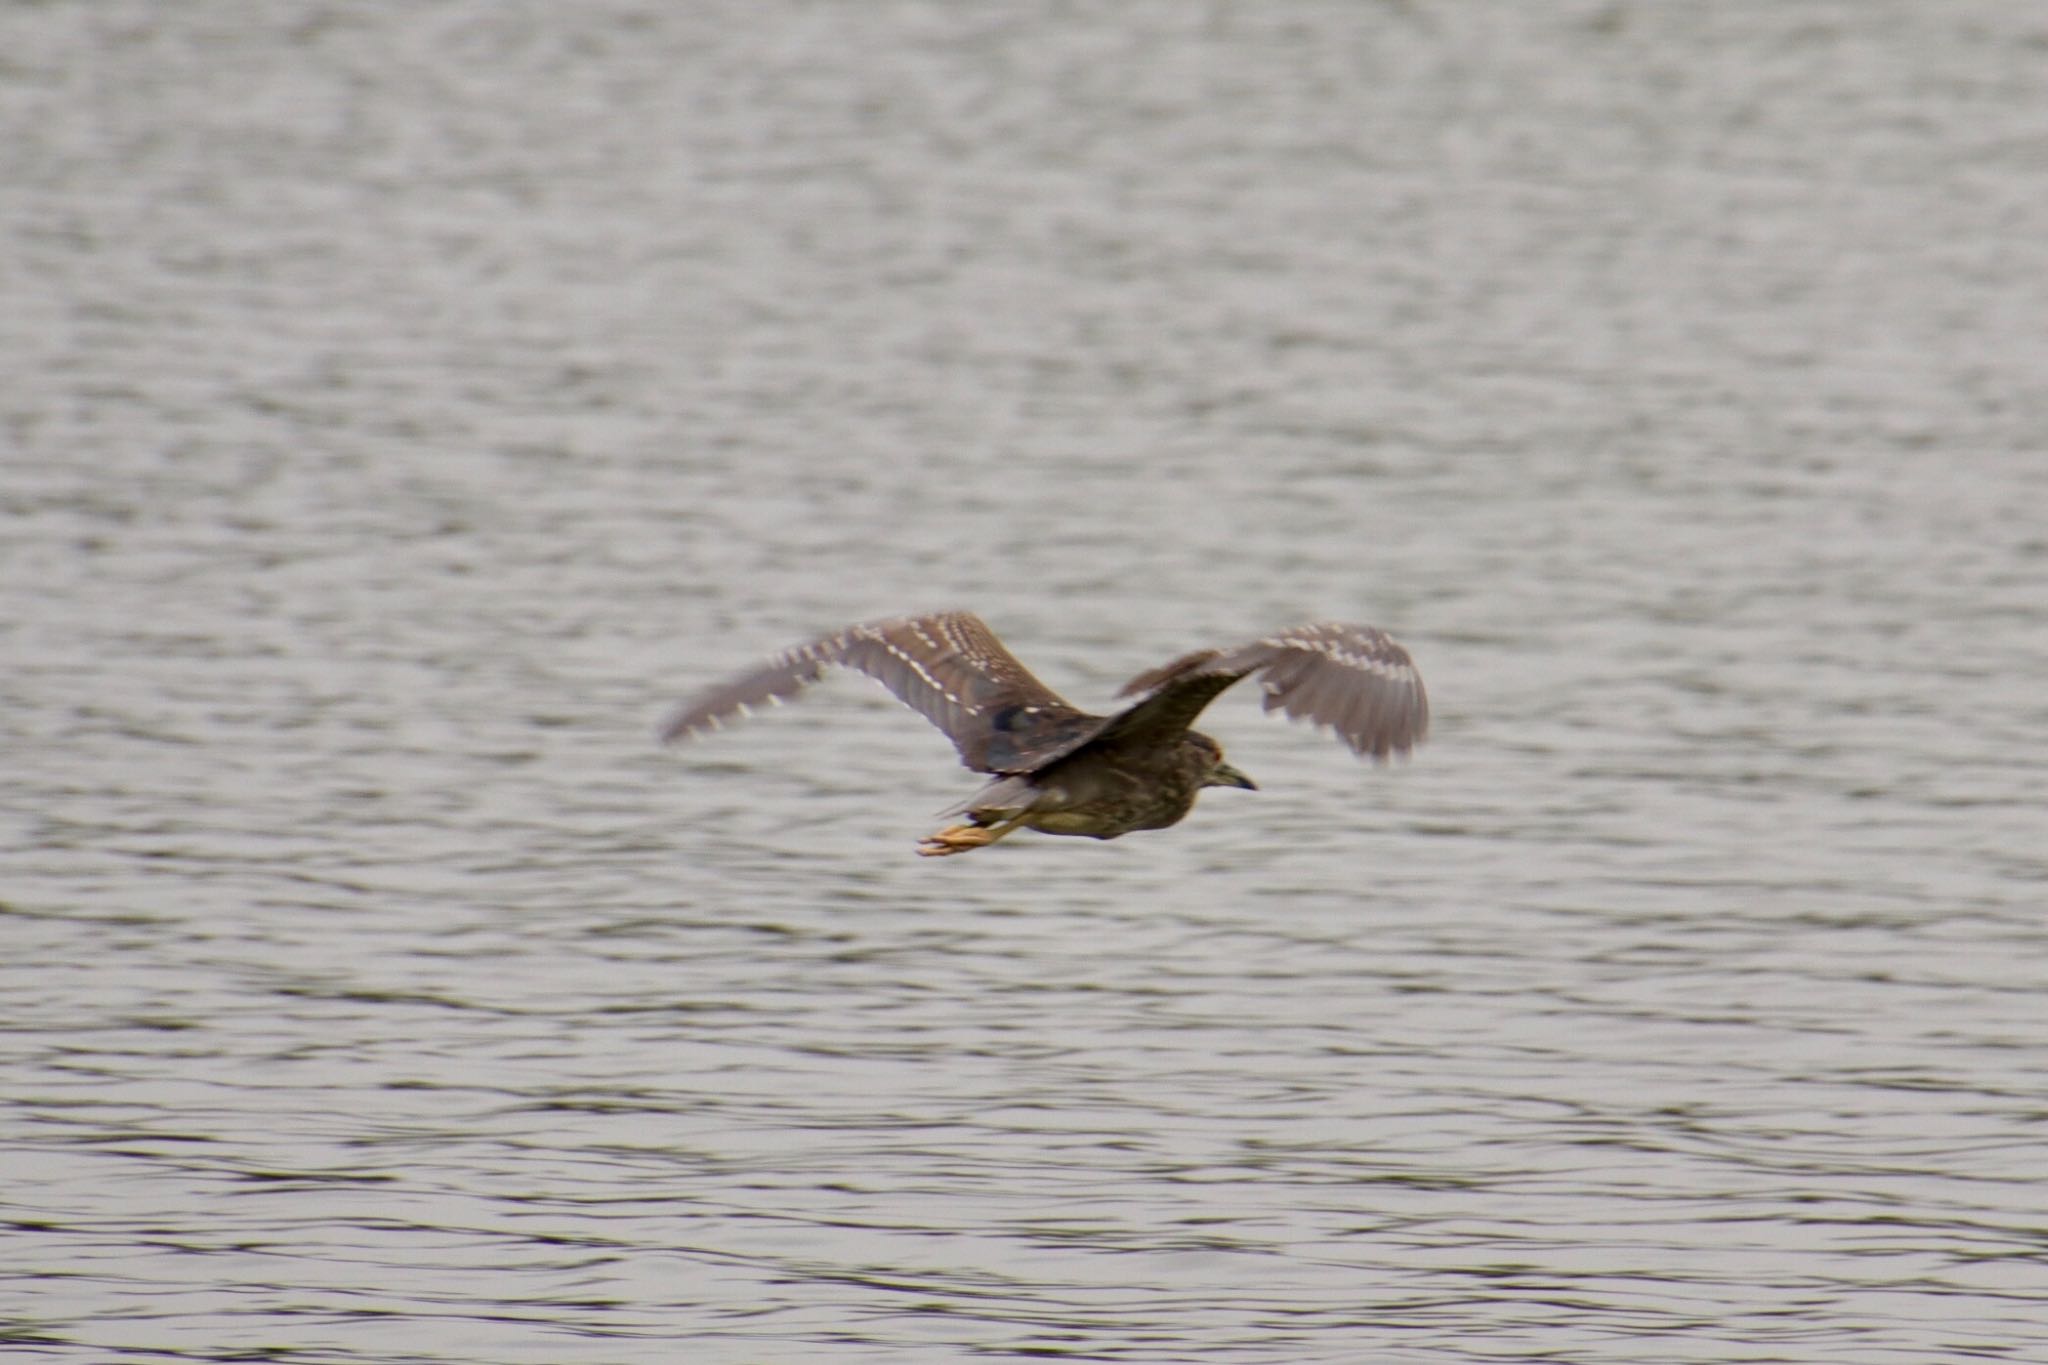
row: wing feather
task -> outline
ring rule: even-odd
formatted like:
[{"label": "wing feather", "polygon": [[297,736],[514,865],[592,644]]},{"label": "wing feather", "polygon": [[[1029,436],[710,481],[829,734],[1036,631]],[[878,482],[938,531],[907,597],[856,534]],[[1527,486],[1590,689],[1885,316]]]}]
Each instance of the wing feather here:
[{"label": "wing feather", "polygon": [[1215,696],[1246,676],[1259,675],[1264,709],[1332,730],[1356,753],[1379,760],[1408,752],[1428,732],[1429,708],[1421,677],[1404,647],[1371,626],[1325,622],[1299,626],[1229,649],[1198,650],[1136,676],[1121,692],[1141,698],[1111,718],[1092,716],[1071,706],[1032,675],[977,616],[963,611],[861,623],[794,647],[688,701],[672,714],[659,733],[666,743],[717,728],[763,705],[790,700],[837,666],[873,677],[948,736],[969,768],[997,774],[1032,773],[1091,744],[1135,737],[1160,742],[1186,730]]},{"label": "wing feather", "polygon": [[1323,622],[1299,626],[1229,649],[1199,651],[1142,674],[1125,686],[1122,694],[1145,693],[1144,698],[1111,720],[1102,738],[1144,731],[1161,733],[1189,726],[1214,696],[1243,677],[1259,674],[1263,708],[1334,731],[1354,752],[1380,760],[1410,751],[1428,732],[1429,707],[1422,679],[1407,651],[1383,631],[1364,625]]},{"label": "wing feather", "polygon": [[683,704],[663,725],[659,735],[665,743],[716,728],[763,704],[791,699],[834,667],[849,668],[873,678],[931,722],[953,742],[966,766],[984,772],[1026,771],[1040,749],[1065,749],[1101,722],[1072,707],[1032,675],[976,615],[961,611],[861,623],[793,648]]}]

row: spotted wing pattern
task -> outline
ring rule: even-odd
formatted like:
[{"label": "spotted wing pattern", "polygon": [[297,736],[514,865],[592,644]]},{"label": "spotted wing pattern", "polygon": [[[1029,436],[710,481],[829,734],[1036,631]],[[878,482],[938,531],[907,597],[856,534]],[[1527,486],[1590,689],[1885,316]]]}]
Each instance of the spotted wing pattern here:
[{"label": "spotted wing pattern", "polygon": [[1105,740],[1124,735],[1162,736],[1186,729],[1217,694],[1248,675],[1259,673],[1265,708],[1333,730],[1355,753],[1379,760],[1408,751],[1427,734],[1428,704],[1422,680],[1407,651],[1384,632],[1368,626],[1339,623],[1316,623],[1289,629],[1234,648],[1197,651],[1139,675],[1126,684],[1120,695],[1143,694],[1143,699],[1112,719],[1099,736]]},{"label": "spotted wing pattern", "polygon": [[1037,767],[1040,754],[1065,752],[1103,722],[1076,710],[1034,677],[975,614],[945,612],[855,625],[779,654],[754,670],[701,694],[677,710],[659,731],[665,743],[719,727],[761,706],[791,699],[833,667],[847,667],[878,680],[907,705],[927,718],[953,742],[966,766],[983,772],[1012,773]]}]

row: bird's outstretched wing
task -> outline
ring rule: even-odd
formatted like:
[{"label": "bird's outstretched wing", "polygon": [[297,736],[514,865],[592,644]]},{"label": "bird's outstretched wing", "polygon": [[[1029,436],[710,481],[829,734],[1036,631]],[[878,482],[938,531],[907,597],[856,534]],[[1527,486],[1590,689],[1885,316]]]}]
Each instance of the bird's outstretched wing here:
[{"label": "bird's outstretched wing", "polygon": [[954,743],[965,766],[983,772],[1010,773],[1035,769],[1041,754],[1063,752],[1103,722],[1074,708],[1034,677],[975,614],[965,612],[947,612],[854,625],[787,651],[682,705],[660,729],[665,743],[720,726],[759,706],[791,699],[833,666],[848,667],[878,680],[907,705],[926,717]]},{"label": "bird's outstretched wing", "polygon": [[1265,709],[1331,729],[1356,753],[1379,760],[1410,750],[1428,731],[1428,703],[1422,680],[1407,651],[1384,632],[1372,627],[1340,623],[1316,623],[1295,627],[1233,648],[1197,651],[1139,675],[1124,686],[1119,695],[1144,694],[1142,700],[1112,718],[1096,737],[1105,742],[1129,735],[1162,739],[1185,730],[1216,695],[1249,674],[1259,673]]}]

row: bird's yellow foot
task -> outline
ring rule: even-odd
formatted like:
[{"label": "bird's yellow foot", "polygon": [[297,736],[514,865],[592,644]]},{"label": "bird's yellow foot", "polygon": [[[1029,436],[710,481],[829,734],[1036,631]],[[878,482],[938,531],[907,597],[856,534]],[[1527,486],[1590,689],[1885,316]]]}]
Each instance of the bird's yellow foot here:
[{"label": "bird's yellow foot", "polygon": [[946,827],[926,837],[917,845],[917,852],[924,857],[939,857],[962,853],[990,844],[1001,836],[997,830],[987,827],[969,824]]}]

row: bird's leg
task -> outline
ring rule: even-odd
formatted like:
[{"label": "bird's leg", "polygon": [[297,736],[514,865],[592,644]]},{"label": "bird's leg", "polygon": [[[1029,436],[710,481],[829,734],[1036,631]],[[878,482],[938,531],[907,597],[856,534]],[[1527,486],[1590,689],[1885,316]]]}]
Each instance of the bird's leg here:
[{"label": "bird's leg", "polygon": [[964,824],[951,826],[929,835],[918,844],[916,852],[925,857],[939,857],[962,853],[994,843],[1022,826],[1020,820],[1009,820],[988,825]]}]

